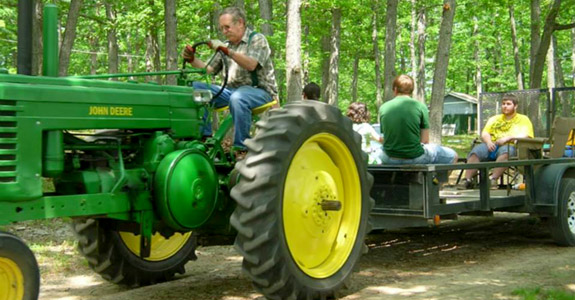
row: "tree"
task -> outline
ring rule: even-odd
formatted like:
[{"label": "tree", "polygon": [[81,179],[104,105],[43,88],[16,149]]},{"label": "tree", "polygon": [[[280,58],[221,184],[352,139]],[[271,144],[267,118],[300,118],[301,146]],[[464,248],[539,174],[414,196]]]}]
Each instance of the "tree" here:
[{"label": "tree", "polygon": [[330,43],[329,74],[328,84],[327,84],[325,101],[331,105],[338,106],[339,66],[339,52],[341,28],[341,10],[338,8],[331,8],[332,18],[332,25]]},{"label": "tree", "polygon": [[513,3],[509,3],[509,11],[511,31],[511,40],[512,42],[515,66],[515,72],[517,80],[518,87],[519,91],[524,89],[524,82],[520,59],[519,54],[519,48],[517,40],[517,32],[516,28],[514,11],[514,7]]},{"label": "tree", "polygon": [[379,0],[375,0],[372,4],[373,10],[372,24],[373,28],[372,33],[372,38],[373,48],[375,76],[376,98],[376,107],[378,108],[382,105],[383,101],[383,97],[381,79],[381,64],[380,62],[381,54],[379,50],[378,28],[379,8]]},{"label": "tree", "polygon": [[443,6],[443,14],[439,34],[439,42],[436,57],[435,70],[432,88],[430,118],[430,143],[441,144],[441,135],[443,112],[443,100],[445,93],[446,76],[449,62],[449,55],[451,44],[452,32],[456,6],[455,0],[445,0]]},{"label": "tree", "polygon": [[426,41],[426,16],[425,9],[421,8],[418,13],[417,32],[417,46],[419,55],[417,61],[417,74],[416,79],[417,85],[416,95],[424,102],[426,97],[425,88],[425,59],[426,49],[425,45]]},{"label": "tree", "polygon": [[68,16],[66,24],[66,28],[60,49],[59,62],[59,76],[66,76],[68,72],[68,69],[70,61],[70,56],[76,35],[76,27],[78,20],[80,10],[82,6],[82,0],[71,0],[70,4],[70,8],[68,12]]},{"label": "tree", "polygon": [[393,98],[392,84],[395,77],[396,77],[395,66],[396,33],[397,13],[398,0],[387,0],[386,19],[386,31],[385,44],[384,67],[384,102]]},{"label": "tree", "polygon": [[104,2],[108,24],[108,30],[107,34],[108,48],[108,73],[114,74],[119,72],[119,48],[117,40],[117,34],[116,30],[117,22],[117,14],[115,9],[110,1],[106,1]]},{"label": "tree", "polygon": [[[177,62],[178,64],[177,33],[177,27],[176,4],[176,0],[165,0],[164,5],[165,11],[164,15],[165,29],[165,36],[166,66],[168,70],[177,70],[178,68]],[[169,76],[166,78],[167,84],[175,85],[177,80],[175,76]]]},{"label": "tree", "polygon": [[301,53],[301,18],[300,14],[301,0],[288,0],[287,23],[286,52],[286,68],[287,90],[287,102],[292,102],[301,99],[302,89],[302,76]]}]

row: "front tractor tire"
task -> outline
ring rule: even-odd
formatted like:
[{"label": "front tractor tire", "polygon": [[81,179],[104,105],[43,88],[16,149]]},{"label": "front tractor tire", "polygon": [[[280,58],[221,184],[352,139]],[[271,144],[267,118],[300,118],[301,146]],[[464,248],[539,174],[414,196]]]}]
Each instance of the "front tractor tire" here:
[{"label": "front tractor tire", "polygon": [[167,239],[157,233],[152,236],[151,243],[151,253],[149,257],[140,258],[140,236],[129,232],[118,231],[106,225],[109,220],[87,219],[74,219],[73,229],[78,239],[78,249],[86,258],[91,268],[105,279],[116,284],[131,286],[143,286],[166,281],[172,279],[175,273],[185,274],[185,264],[190,260],[195,260],[196,236],[190,232],[183,234],[176,233]]},{"label": "front tractor tire", "polygon": [[238,232],[235,245],[243,256],[243,270],[252,280],[257,290],[270,299],[326,299],[336,297],[339,291],[348,281],[361,255],[368,250],[363,241],[370,228],[368,220],[373,203],[369,194],[373,179],[367,171],[367,158],[360,148],[361,137],[352,130],[352,122],[335,107],[315,101],[291,103],[280,109],[271,111],[267,118],[257,123],[256,136],[245,143],[249,150],[245,159],[235,165],[240,174],[239,183],[232,189],[231,194],[238,204],[229,222]]},{"label": "front tractor tire", "polygon": [[552,237],[559,245],[575,247],[575,178],[563,178],[560,183],[559,196],[557,203],[558,207],[558,214],[550,219],[550,229]]},{"label": "front tractor tire", "polygon": [[11,234],[4,232],[0,232],[0,299],[5,300],[33,300],[38,299],[40,282],[40,277],[38,265],[34,255],[32,252],[21,239]]}]

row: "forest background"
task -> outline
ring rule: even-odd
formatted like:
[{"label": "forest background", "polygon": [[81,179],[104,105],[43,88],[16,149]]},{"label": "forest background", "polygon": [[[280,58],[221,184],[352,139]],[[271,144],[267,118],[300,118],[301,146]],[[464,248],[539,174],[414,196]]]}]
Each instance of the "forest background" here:
[{"label": "forest background", "polygon": [[[185,1],[169,0],[63,0],[55,1],[33,0],[35,8],[33,34],[33,74],[41,73],[42,40],[42,8],[45,3],[55,3],[60,9],[60,75],[73,75],[144,72],[181,68],[181,51],[186,44],[213,39],[223,39],[217,25],[217,17],[223,7],[238,6],[246,9],[249,26],[267,36],[273,53],[281,101],[286,102],[301,98],[301,87],[310,81],[322,85],[322,99],[344,111],[352,101],[366,102],[371,112],[372,122],[376,122],[377,106],[392,98],[391,83],[396,74],[409,74],[417,81],[414,97],[429,104],[432,129],[432,142],[440,141],[444,94],[452,91],[466,93],[478,97],[481,93],[553,87],[575,86],[575,0],[459,0],[401,0],[286,0]],[[17,64],[17,0],[3,0],[0,9],[0,67],[16,74]],[[146,79],[174,85],[175,78],[150,78]],[[209,49],[201,49],[206,57],[211,54]]]}]

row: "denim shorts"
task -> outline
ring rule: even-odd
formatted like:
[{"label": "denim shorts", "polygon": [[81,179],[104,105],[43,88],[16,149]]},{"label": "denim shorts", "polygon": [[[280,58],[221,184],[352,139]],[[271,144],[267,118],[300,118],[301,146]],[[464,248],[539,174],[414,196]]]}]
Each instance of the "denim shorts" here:
[{"label": "denim shorts", "polygon": [[[473,154],[474,154],[478,157],[481,162],[488,161],[493,161],[496,159],[490,158],[490,153],[488,149],[487,144],[483,143],[480,144],[475,146],[471,151],[467,157],[468,158]],[[515,156],[516,154],[516,148],[513,146],[506,144],[507,145],[499,146],[497,150],[496,157],[498,157],[502,155],[508,153],[510,157],[511,156]]]},{"label": "denim shorts", "polygon": [[421,156],[411,159],[402,159],[390,157],[384,152],[386,151],[381,151],[381,158],[383,164],[399,165],[416,164],[452,164],[456,156],[456,153],[453,149],[434,144],[423,144],[424,152]]}]

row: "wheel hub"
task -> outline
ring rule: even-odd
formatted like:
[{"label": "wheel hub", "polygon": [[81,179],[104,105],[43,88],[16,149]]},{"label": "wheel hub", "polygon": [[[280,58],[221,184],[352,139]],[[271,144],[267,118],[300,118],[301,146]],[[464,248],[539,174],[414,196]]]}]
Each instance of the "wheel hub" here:
[{"label": "wheel hub", "polygon": [[5,300],[11,300],[22,299],[24,294],[24,289],[23,291],[24,283],[23,275],[17,264],[13,260],[6,258],[0,257],[0,299]]}]

